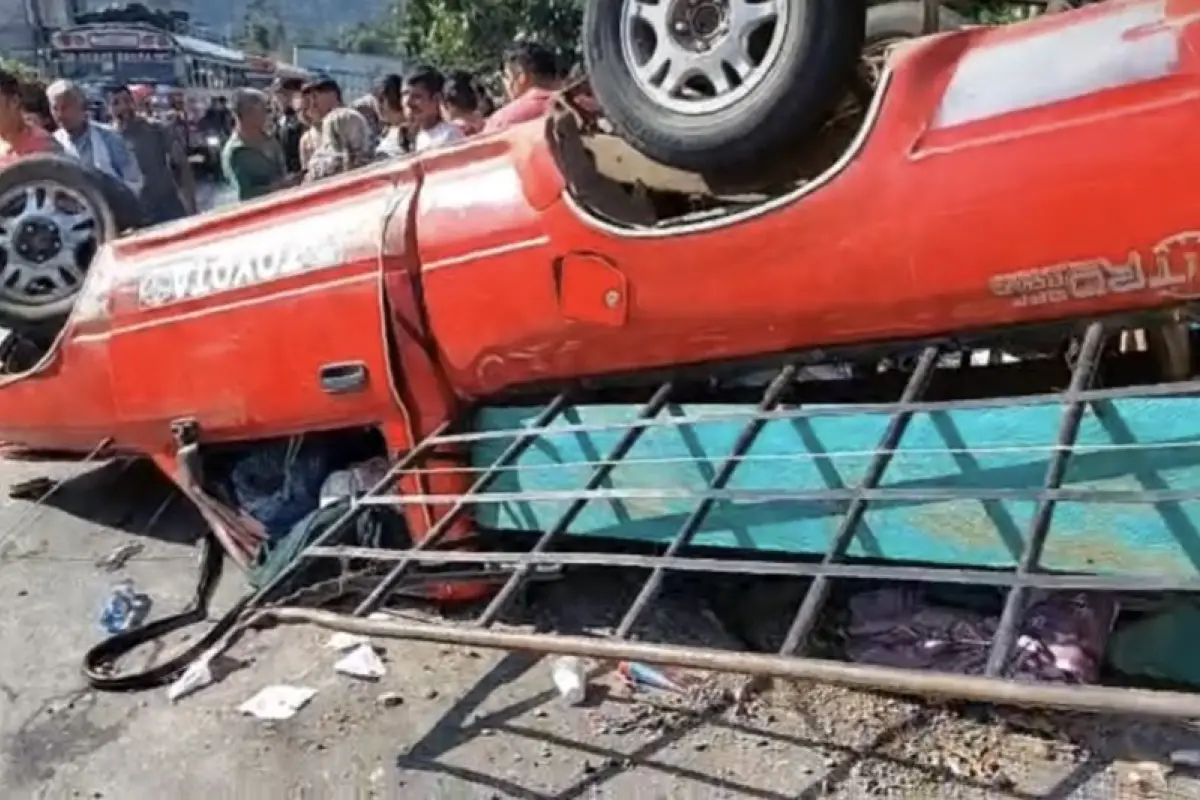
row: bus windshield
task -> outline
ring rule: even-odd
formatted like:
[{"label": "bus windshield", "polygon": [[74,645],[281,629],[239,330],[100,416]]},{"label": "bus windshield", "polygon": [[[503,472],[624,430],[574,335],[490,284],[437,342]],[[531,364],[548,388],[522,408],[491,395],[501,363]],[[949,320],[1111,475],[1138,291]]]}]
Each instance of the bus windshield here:
[{"label": "bus windshield", "polygon": [[171,52],[107,50],[78,50],[59,53],[59,70],[61,77],[80,82],[116,85],[147,84],[161,84],[174,85],[178,83],[175,55]]}]

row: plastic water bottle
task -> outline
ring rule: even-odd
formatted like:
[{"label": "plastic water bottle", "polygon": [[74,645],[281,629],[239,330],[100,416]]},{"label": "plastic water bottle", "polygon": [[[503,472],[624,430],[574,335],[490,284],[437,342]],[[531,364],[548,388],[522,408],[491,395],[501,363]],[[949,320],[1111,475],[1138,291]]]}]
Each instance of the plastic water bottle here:
[{"label": "plastic water bottle", "polygon": [[585,669],[580,659],[574,656],[563,656],[558,658],[553,662],[552,671],[553,680],[560,695],[568,705],[577,706],[585,701],[587,689],[587,681]]},{"label": "plastic water bottle", "polygon": [[101,613],[100,623],[104,630],[111,634],[118,634],[136,627],[144,616],[148,606],[148,597],[138,592],[132,579],[126,579],[115,585],[110,592]]}]

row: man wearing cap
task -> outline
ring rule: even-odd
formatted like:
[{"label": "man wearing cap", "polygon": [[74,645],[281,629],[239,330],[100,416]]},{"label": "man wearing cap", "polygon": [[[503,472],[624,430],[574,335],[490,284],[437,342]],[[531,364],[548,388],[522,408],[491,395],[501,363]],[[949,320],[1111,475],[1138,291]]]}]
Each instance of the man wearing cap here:
[{"label": "man wearing cap", "polygon": [[334,109],[342,106],[342,95],[340,87],[335,80],[327,76],[321,76],[303,85],[301,93],[306,110],[306,123],[310,126],[300,139],[299,158],[302,169],[307,169],[308,159],[320,144],[320,127],[325,117]]}]

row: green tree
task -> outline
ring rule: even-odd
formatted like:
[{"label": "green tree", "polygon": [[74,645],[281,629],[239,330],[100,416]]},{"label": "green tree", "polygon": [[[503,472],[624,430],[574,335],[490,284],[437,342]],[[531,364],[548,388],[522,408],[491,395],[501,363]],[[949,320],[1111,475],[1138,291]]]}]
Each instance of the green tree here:
[{"label": "green tree", "polygon": [[22,80],[27,82],[41,80],[38,72],[31,66],[21,61],[3,56],[0,56],[0,69],[13,75]]},{"label": "green tree", "polygon": [[503,51],[514,42],[535,40],[554,50],[565,67],[579,58],[579,36],[582,18],[582,0],[490,0],[486,4],[473,0],[408,0],[403,6],[403,14],[395,8],[385,19],[352,29],[339,39],[340,47],[356,52],[402,56],[410,63],[430,63],[442,69],[463,69],[482,74],[497,71]]},{"label": "green tree", "polygon": [[286,45],[286,35],[283,24],[283,18],[276,0],[249,0],[243,19],[242,26],[235,38],[235,44],[245,50],[264,55],[281,53]]}]

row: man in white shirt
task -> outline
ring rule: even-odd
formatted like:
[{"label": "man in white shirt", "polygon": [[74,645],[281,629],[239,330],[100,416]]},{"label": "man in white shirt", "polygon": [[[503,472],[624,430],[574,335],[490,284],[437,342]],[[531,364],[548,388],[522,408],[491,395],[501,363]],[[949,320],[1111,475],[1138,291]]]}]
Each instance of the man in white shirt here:
[{"label": "man in white shirt", "polygon": [[413,145],[416,153],[456,142],[464,138],[460,128],[443,119],[441,109],[445,78],[432,67],[420,67],[407,77],[405,82],[404,97],[409,123],[414,132]]}]

